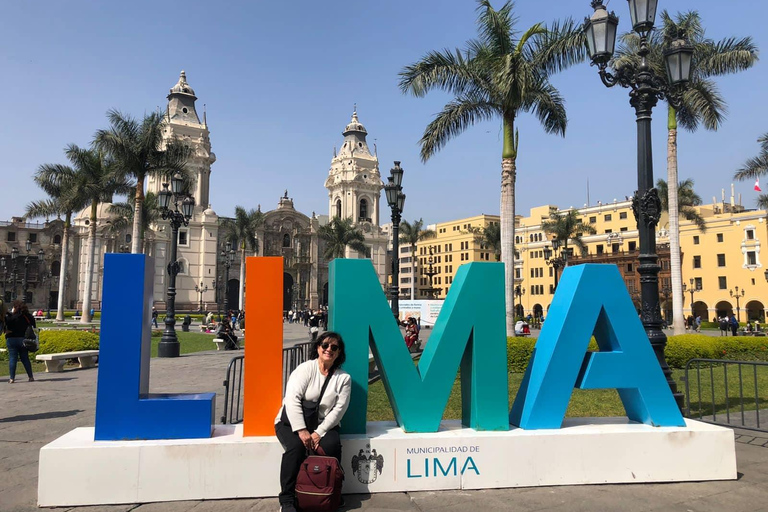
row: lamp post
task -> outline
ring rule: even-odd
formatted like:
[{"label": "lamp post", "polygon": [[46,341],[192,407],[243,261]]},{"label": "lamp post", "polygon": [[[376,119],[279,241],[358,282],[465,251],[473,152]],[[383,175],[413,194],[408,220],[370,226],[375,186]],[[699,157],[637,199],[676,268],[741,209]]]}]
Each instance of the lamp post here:
[{"label": "lamp post", "polygon": [[735,291],[730,289],[730,296],[736,299],[737,305],[736,309],[737,313],[737,322],[740,322],[740,298],[743,298],[745,295],[745,290],[743,289],[740,290],[738,286],[735,286]]},{"label": "lamp post", "polygon": [[[183,180],[178,174],[171,178],[171,190],[168,189],[168,183],[163,183],[163,190],[158,193],[158,203],[161,215],[164,220],[168,220],[172,229],[171,240],[170,261],[167,268],[169,276],[168,296],[165,320],[165,328],[158,346],[158,357],[178,357],[180,353],[180,345],[175,330],[175,312],[176,278],[180,270],[177,258],[178,233],[181,225],[187,226],[194,212],[194,201],[192,197],[183,193]],[[173,208],[169,208],[172,202]]]},{"label": "lamp post", "polygon": [[423,274],[429,277],[429,288],[425,291],[427,291],[428,299],[435,299],[436,291],[433,285],[433,278],[438,272],[435,271],[433,265],[434,261],[433,252],[433,246],[429,246],[428,267],[426,271],[422,271],[422,275]]},{"label": "lamp post", "polygon": [[19,251],[18,247],[13,247],[11,251],[12,269],[11,273],[12,289],[12,294],[11,299],[16,301],[17,297],[18,268],[18,261]]},{"label": "lamp post", "polygon": [[666,324],[668,325],[670,324],[669,305],[669,299],[672,294],[672,291],[670,287],[663,287],[660,292],[660,293],[664,298],[665,305],[664,316]]},{"label": "lamp post", "polygon": [[400,166],[400,161],[394,161],[394,166],[390,171],[387,183],[384,187],[388,205],[391,211],[393,242],[392,277],[391,295],[392,299],[391,308],[395,318],[399,320],[399,226],[406,196],[402,191],[402,182],[404,170]]},{"label": "lamp post", "polygon": [[637,125],[637,174],[638,188],[633,197],[632,208],[638,225],[640,250],[638,271],[641,277],[642,322],[658,360],[679,407],[683,407],[683,395],[677,391],[677,386],[665,359],[664,352],[667,340],[661,328],[662,321],[660,312],[658,278],[659,268],[656,250],[655,230],[661,214],[661,203],[654,183],[652,163],[651,122],[652,109],[659,99],[666,99],[670,106],[677,109],[681,106],[681,93],[691,76],[693,48],[681,39],[672,42],[664,53],[667,75],[667,84],[654,73],[648,62],[649,53],[648,36],[653,28],[657,9],[658,0],[628,0],[633,29],[640,37],[638,56],[641,62],[635,70],[625,67],[609,71],[608,66],[614,51],[619,18],[613,13],[608,13],[601,0],[592,0],[593,16],[585,21],[584,27],[591,64],[598,67],[600,79],[607,88],[618,85],[630,89],[630,105],[635,109]]},{"label": "lamp post", "polygon": [[220,256],[225,269],[225,273],[223,287],[223,300],[224,308],[223,306],[225,317],[229,314],[228,290],[229,276],[229,271],[231,266],[234,261],[235,253],[231,242],[227,242],[224,248],[221,249]]},{"label": "lamp post", "polygon": [[209,290],[208,286],[206,285],[201,281],[200,285],[195,284],[195,291],[200,294],[198,312],[202,313],[203,309],[203,294]]},{"label": "lamp post", "polygon": [[546,245],[543,249],[546,264],[551,265],[554,270],[554,289],[556,290],[558,283],[558,270],[565,267],[567,264],[567,254],[561,253],[561,256],[557,256],[557,252],[559,248],[560,244],[559,240],[555,239],[552,242],[552,248]]},{"label": "lamp post", "polygon": [[521,317],[525,316],[524,315],[524,310],[522,304],[522,297],[525,293],[525,288],[518,285],[519,286],[516,286],[514,291],[516,298],[517,296],[519,307],[520,305]]},{"label": "lamp post", "polygon": [[694,308],[694,293],[702,290],[700,288],[695,286],[695,279],[691,277],[689,281],[690,283],[690,288],[688,288],[684,282],[682,285],[683,292],[684,294],[687,290],[691,296],[690,306],[691,312],[692,317],[695,313]]},{"label": "lamp post", "polygon": [[0,258],[0,268],[2,268],[3,278],[3,283],[2,287],[3,293],[2,298],[5,302],[6,292],[8,278],[8,274],[7,257],[3,256],[5,257]]}]

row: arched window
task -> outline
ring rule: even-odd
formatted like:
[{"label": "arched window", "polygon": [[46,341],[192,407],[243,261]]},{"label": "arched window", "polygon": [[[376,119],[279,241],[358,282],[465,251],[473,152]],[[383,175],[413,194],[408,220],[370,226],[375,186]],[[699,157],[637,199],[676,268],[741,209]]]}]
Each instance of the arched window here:
[{"label": "arched window", "polygon": [[290,235],[286,233],[285,235],[284,233],[282,247],[289,247],[291,246],[291,242]]},{"label": "arched window", "polygon": [[342,214],[342,208],[341,201],[339,198],[336,202],[336,217],[341,218]]},{"label": "arched window", "polygon": [[188,272],[188,261],[184,258],[180,258],[177,260],[179,272],[180,275],[186,275]]},{"label": "arched window", "polygon": [[361,219],[367,219],[368,217],[368,203],[366,199],[361,199],[360,202],[360,213],[359,215]]},{"label": "arched window", "polygon": [[61,265],[60,261],[53,261],[51,264],[51,272],[52,276],[59,276],[60,274],[60,269]]},{"label": "arched window", "polygon": [[125,234],[125,242],[126,244],[130,244],[132,241],[132,235],[130,234]]},{"label": "arched window", "polygon": [[53,237],[53,242],[56,246],[57,245],[61,244],[61,235],[57,234]]}]

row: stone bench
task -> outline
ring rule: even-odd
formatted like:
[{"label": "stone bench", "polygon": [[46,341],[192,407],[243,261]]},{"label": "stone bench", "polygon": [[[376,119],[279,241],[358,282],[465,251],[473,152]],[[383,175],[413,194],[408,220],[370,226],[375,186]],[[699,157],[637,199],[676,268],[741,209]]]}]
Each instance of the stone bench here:
[{"label": "stone bench", "polygon": [[226,350],[226,341],[222,339],[218,338],[216,338],[212,340],[214,341],[212,342],[216,344],[216,350],[219,351]]},{"label": "stone bench", "polygon": [[99,350],[85,350],[83,351],[78,351],[50,354],[41,354],[36,356],[36,360],[45,362],[47,373],[53,373],[62,372],[64,364],[68,359],[73,359],[77,358],[81,368],[89,368],[95,366],[99,354]]},{"label": "stone bench", "polygon": [[74,316],[72,317],[74,321],[78,321],[81,320],[82,317],[80,316]]},{"label": "stone bench", "polygon": [[45,316],[43,315],[33,315],[33,317],[35,320],[36,321],[40,321],[45,319]]}]

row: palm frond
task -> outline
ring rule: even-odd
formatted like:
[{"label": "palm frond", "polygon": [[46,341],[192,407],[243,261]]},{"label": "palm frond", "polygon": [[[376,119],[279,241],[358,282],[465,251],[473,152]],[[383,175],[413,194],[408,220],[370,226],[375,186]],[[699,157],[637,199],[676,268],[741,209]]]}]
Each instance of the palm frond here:
[{"label": "palm frond", "polygon": [[537,66],[544,70],[548,75],[565,70],[574,65],[582,62],[587,58],[586,43],[586,36],[583,31],[581,24],[576,24],[571,18],[563,21],[556,21],[535,39],[533,56]]},{"label": "palm frond", "polygon": [[470,126],[476,123],[492,119],[495,115],[500,114],[498,107],[479,95],[468,94],[463,95],[448,103],[444,108],[427,127],[421,141],[421,159],[425,162],[445,145],[448,141],[464,132]]}]

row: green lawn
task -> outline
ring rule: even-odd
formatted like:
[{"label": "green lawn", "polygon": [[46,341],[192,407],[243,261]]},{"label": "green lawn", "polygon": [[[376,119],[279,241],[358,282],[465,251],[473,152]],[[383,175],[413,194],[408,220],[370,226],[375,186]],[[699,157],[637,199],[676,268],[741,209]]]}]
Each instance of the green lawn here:
[{"label": "green lawn", "polygon": [[[613,390],[586,390],[574,389],[566,416],[574,417],[626,416],[617,392]],[[725,389],[726,384],[723,367],[715,367],[710,377],[709,368],[701,370],[701,390],[702,404],[699,408],[699,389],[696,371],[690,373],[691,417],[697,417],[700,411],[703,416],[712,414],[712,382],[714,382],[715,410],[719,413],[726,410]],[[380,381],[370,385],[368,403],[368,421],[393,421],[394,417],[383,385]],[[756,408],[755,380],[752,368],[745,366],[743,372],[744,410],[752,410]],[[460,381],[457,377],[443,417],[445,419],[461,419],[461,404]],[[757,372],[757,402],[763,409],[768,401],[768,366],[761,366]],[[731,413],[740,409],[741,405],[738,397],[738,372],[729,367],[728,379]],[[509,373],[509,398],[511,407],[522,380],[522,373]],[[673,370],[673,377],[678,384],[680,392],[685,393],[684,370]]]}]

